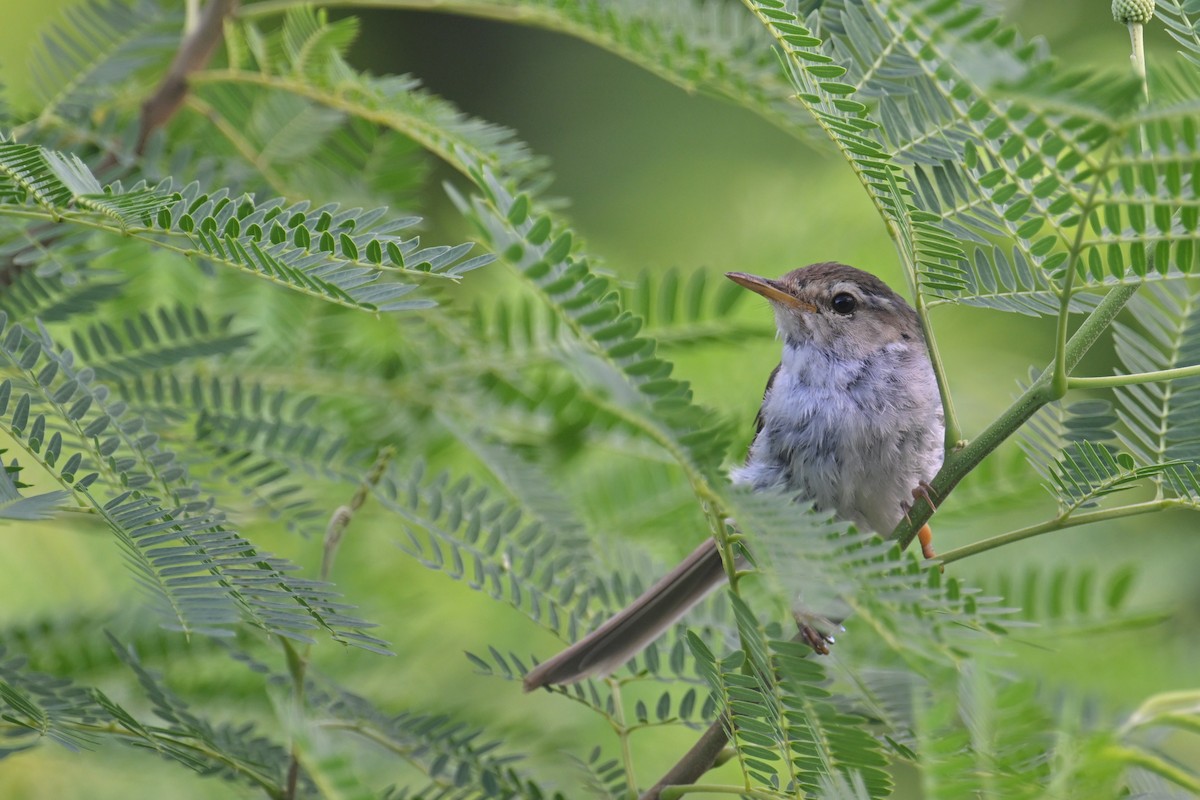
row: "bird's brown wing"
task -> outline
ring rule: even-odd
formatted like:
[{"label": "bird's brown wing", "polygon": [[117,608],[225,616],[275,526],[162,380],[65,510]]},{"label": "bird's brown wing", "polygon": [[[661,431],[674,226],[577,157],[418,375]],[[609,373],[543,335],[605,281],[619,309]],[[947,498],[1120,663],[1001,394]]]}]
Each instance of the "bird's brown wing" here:
[{"label": "bird's brown wing", "polygon": [[[779,371],[782,365],[780,364],[775,367],[770,374],[763,393],[763,405],[765,405],[766,400],[769,395],[774,382]],[[754,440],[760,434],[765,424],[762,407],[761,405],[755,419],[755,435]],[[751,449],[753,446],[753,439],[751,443]],[[747,456],[749,459],[749,450]]]}]

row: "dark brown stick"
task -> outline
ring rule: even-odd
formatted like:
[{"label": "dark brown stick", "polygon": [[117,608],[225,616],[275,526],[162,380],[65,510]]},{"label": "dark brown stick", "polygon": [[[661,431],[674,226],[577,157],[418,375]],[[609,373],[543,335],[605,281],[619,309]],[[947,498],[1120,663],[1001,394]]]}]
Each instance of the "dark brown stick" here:
[{"label": "dark brown stick", "polygon": [[169,120],[179,110],[188,91],[187,77],[193,72],[206,66],[222,38],[224,19],[236,9],[239,0],[209,0],[194,30],[185,36],[169,69],[152,96],[142,105],[138,137],[135,152],[141,154],[150,135]]},{"label": "dark brown stick", "polygon": [[663,789],[669,786],[692,785],[713,767],[729,740],[724,713],[722,713],[710,726],[693,746],[657,783],[641,796],[640,800],[658,800]]}]

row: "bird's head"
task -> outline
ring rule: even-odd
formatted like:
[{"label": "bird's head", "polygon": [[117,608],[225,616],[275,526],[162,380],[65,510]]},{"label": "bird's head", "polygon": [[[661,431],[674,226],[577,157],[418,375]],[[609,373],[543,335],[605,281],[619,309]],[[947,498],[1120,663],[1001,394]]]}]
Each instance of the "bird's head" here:
[{"label": "bird's head", "polygon": [[811,344],[840,357],[863,358],[896,343],[911,342],[920,347],[923,341],[916,313],[908,303],[874,275],[840,263],[824,262],[796,269],[775,280],[740,272],[725,274],[734,282],[764,297],[772,303],[780,336],[790,345]]}]

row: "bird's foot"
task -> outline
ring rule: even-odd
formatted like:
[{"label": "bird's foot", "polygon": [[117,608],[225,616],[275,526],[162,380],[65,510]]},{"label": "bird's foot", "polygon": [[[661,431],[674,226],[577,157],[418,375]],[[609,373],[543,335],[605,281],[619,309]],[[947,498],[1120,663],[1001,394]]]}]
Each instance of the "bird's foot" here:
[{"label": "bird's foot", "polygon": [[924,499],[933,511],[937,511],[937,505],[934,500],[934,491],[932,486],[926,481],[920,481],[916,488],[912,489],[913,500]]}]

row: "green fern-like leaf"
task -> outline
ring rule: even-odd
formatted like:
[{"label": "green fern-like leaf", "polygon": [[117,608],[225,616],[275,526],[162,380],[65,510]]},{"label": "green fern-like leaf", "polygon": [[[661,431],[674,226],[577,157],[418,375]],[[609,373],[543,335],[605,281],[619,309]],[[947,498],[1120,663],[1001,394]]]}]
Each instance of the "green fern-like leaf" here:
[{"label": "green fern-like leaf", "polygon": [[[1182,472],[1154,477],[1160,489],[1179,497],[1197,498],[1194,470],[1200,462],[1200,378],[1186,377],[1169,382],[1121,386],[1116,392],[1118,416],[1125,429],[1117,433],[1122,443],[1142,463],[1153,464],[1181,461],[1192,463],[1191,477]],[[1154,286],[1133,299],[1130,308],[1138,327],[1119,323],[1114,326],[1117,354],[1124,370],[1133,373],[1162,370],[1200,363],[1200,288],[1192,282],[1181,286],[1168,284]]]},{"label": "green fern-like leaf", "polygon": [[1111,449],[1083,440],[1072,444],[1063,451],[1052,473],[1053,490],[1057,497],[1062,513],[1070,513],[1078,509],[1093,507],[1102,497],[1131,488],[1142,481],[1188,466],[1188,462],[1174,462],[1137,466],[1132,456],[1125,453],[1114,454]]},{"label": "green fern-like leaf", "polygon": [[[253,726],[230,723],[214,724],[197,713],[165,684],[161,678],[143,665],[134,650],[110,636],[111,644],[118,657],[136,677],[160,723],[140,725],[127,715],[122,720],[129,728],[136,724],[143,741],[138,743],[163,757],[177,762],[201,774],[216,775],[233,782],[269,790],[284,786],[290,755],[288,749],[255,731]],[[301,776],[301,785],[309,789],[313,786],[306,776]]]},{"label": "green fern-like leaf", "polygon": [[384,208],[366,212],[329,206],[313,209],[306,203],[286,207],[282,199],[257,204],[252,197],[232,198],[226,189],[207,195],[194,184],[175,192],[169,181],[153,189],[141,186],[126,191],[119,183],[104,189],[80,160],[32,145],[4,143],[0,145],[0,182],[7,178],[15,189],[10,203],[0,202],[0,217],[8,209],[28,215],[33,204],[52,219],[100,228],[145,242],[148,246],[200,257],[336,304],[367,311],[390,311],[429,307],[434,301],[404,299],[418,284],[400,282],[395,276],[454,279],[491,261],[490,255],[463,260],[472,245],[422,247],[419,238],[403,239],[397,232],[416,223],[415,218],[386,220]]},{"label": "green fern-like leaf", "polygon": [[698,636],[690,640],[701,671],[722,699],[743,770],[761,786],[775,788],[782,796],[819,791],[822,778],[830,781],[840,774],[847,780],[856,775],[868,788],[871,797],[887,796],[892,786],[879,745],[863,728],[860,719],[842,714],[828,702],[825,671],[819,663],[809,658],[811,650],[807,645],[769,639],[746,604],[736,594],[731,596],[744,649],[718,662]]},{"label": "green fern-like leaf", "polygon": [[46,121],[61,116],[71,119],[85,118],[97,105],[110,97],[127,79],[150,63],[165,63],[178,45],[178,34],[182,21],[182,16],[151,0],[90,0],[67,8],[62,22],[50,28],[38,44],[32,60],[33,85],[40,103],[40,118]]},{"label": "green fern-like leaf", "polygon": [[200,308],[187,309],[178,305],[175,309],[160,308],[154,316],[143,311],[135,318],[126,319],[119,328],[107,322],[100,322],[86,328],[72,331],[71,336],[75,352],[94,370],[100,379],[111,380],[122,374],[143,373],[193,359],[229,354],[246,345],[251,337],[249,333],[231,331],[232,317],[211,320]]},{"label": "green fern-like leaf", "polygon": [[[332,125],[344,115],[397,131],[465,173],[469,163],[484,163],[520,179],[540,173],[545,163],[530,156],[525,146],[507,129],[466,116],[448,102],[423,90],[418,80],[406,76],[378,78],[354,71],[344,60],[344,52],[357,33],[357,21],[351,18],[330,23],[325,12],[302,8],[287,13],[279,36],[263,37],[250,22],[240,34],[248,41],[262,41],[244,61],[224,70],[213,70],[194,77],[201,96],[208,98],[236,126],[237,119],[248,118],[252,104],[248,94],[230,94],[228,90],[266,90],[277,96],[276,104],[281,103],[294,114],[314,115]],[[312,148],[314,142],[306,129],[302,137],[291,135],[275,126],[264,127],[274,141]],[[246,142],[255,151],[255,161],[269,163],[276,160],[251,131]]]},{"label": "green fern-like leaf", "polygon": [[555,231],[551,219],[533,206],[529,195],[515,194],[485,168],[474,170],[477,185],[484,188],[485,195],[469,201],[452,191],[457,206],[477,224],[486,241],[541,294],[564,325],[589,350],[584,371],[609,394],[608,401],[697,476],[713,470],[724,453],[727,438],[723,430],[711,423],[711,416],[692,402],[689,385],[670,377],[671,365],[655,357],[655,341],[637,336],[642,320],[621,308],[607,280],[592,272],[585,255],[573,252],[571,231]]},{"label": "green fern-like leaf", "polygon": [[[828,515],[802,508],[789,497],[768,493],[750,493],[736,487],[727,494],[728,507],[744,533],[755,562],[774,590],[772,597],[786,606],[776,610],[781,619],[790,619],[795,611],[824,620],[854,617],[856,625],[865,625],[878,637],[879,645],[919,670],[925,665],[952,664],[1002,634],[1011,609],[1001,606],[998,597],[988,596],[954,578],[944,578],[941,571],[873,535],[849,532],[847,523],[831,519]],[[818,627],[828,627],[828,622],[818,622]]]},{"label": "green fern-like leaf", "polygon": [[0,460],[0,519],[29,521],[50,518],[59,507],[70,498],[70,492],[58,490],[23,497],[8,470]]},{"label": "green fern-like leaf", "polygon": [[713,274],[707,270],[697,270],[685,279],[675,270],[644,271],[632,286],[622,287],[622,299],[625,306],[645,320],[647,333],[665,346],[680,346],[715,342],[735,342],[748,338],[774,336],[774,328],[768,324],[742,324],[730,316],[746,293],[737,285],[719,278],[716,287],[712,285]]},{"label": "green fern-like leaf", "polygon": [[[0,382],[0,416],[5,431],[105,522],[128,555],[140,583],[156,595],[168,624],[183,630],[225,635],[240,616],[269,632],[309,641],[308,631],[324,629],[341,641],[382,651],[383,642],[362,632],[369,624],[349,616],[326,584],[291,576],[294,565],[261,552],[231,528],[211,500],[200,493],[177,454],[159,447],[157,436],[85,368],[78,367],[71,352],[58,350],[45,330],[34,333],[19,326],[6,327],[0,317],[0,369],[17,377]],[[43,409],[65,425],[64,433],[48,431]]]}]

